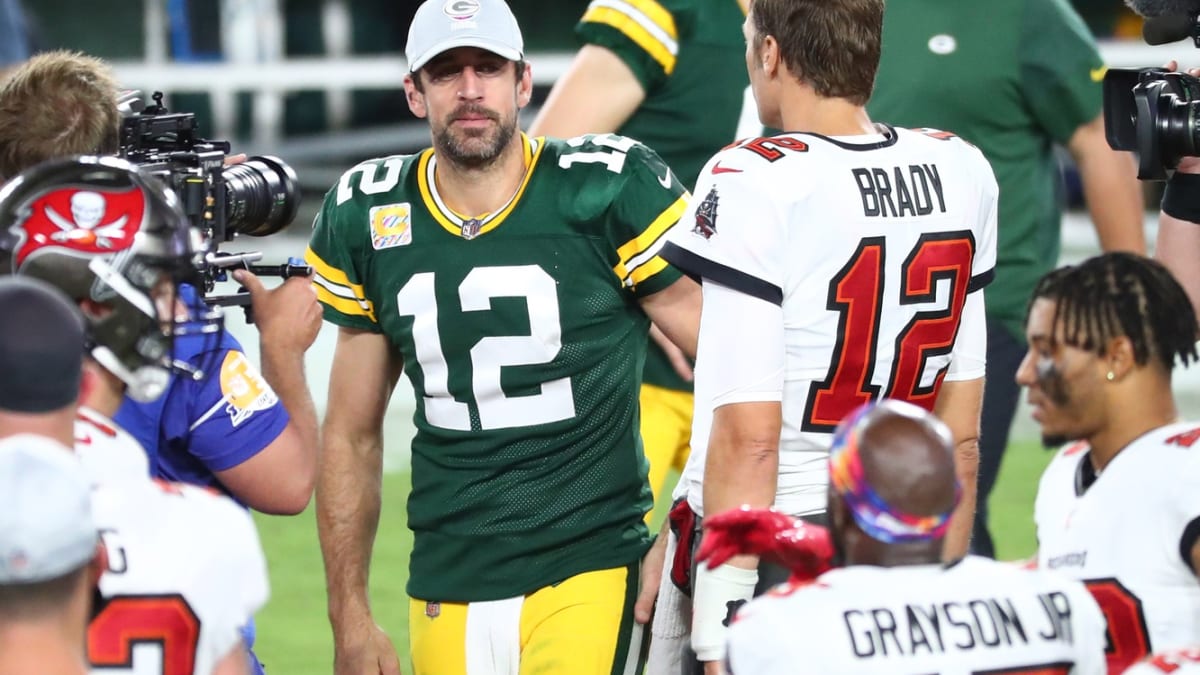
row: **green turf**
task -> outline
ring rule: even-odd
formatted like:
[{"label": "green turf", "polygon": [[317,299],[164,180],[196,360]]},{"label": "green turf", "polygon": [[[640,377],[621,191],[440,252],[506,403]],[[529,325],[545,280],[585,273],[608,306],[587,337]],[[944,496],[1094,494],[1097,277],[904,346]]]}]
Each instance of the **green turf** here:
[{"label": "green turf", "polygon": [[[258,516],[258,526],[270,567],[272,598],[258,617],[258,655],[274,675],[325,675],[332,671],[332,636],[326,616],[323,570],[316,532],[313,506],[301,515],[289,518]],[[398,650],[404,672],[408,673],[407,600],[404,592],[411,535],[405,526],[405,499],[410,483],[408,473],[395,473],[384,477],[384,506],[375,547],[371,579],[371,600],[376,620],[387,630]],[[992,529],[1000,559],[1026,558],[1036,549],[1031,510],[1039,476],[1050,456],[1036,441],[1010,445],[992,501]]]},{"label": "green turf", "polygon": [[[332,633],[327,619],[323,567],[316,531],[315,508],[311,504],[306,511],[295,517],[257,516],[258,529],[268,560],[272,594],[267,606],[257,617],[258,635],[255,651],[271,675],[328,675],[332,670],[333,656]],[[393,639],[405,672],[409,674],[407,631],[407,599],[404,588],[407,577],[407,555],[411,548],[412,537],[405,522],[405,500],[411,484],[407,473],[385,474],[383,485],[384,501],[371,571],[370,592],[374,617]]]}]

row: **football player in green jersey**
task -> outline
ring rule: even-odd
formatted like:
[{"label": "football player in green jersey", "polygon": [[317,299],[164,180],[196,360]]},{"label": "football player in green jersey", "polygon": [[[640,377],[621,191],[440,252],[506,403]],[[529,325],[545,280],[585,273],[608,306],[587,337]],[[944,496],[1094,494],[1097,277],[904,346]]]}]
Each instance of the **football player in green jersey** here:
[{"label": "football player in green jersey", "polygon": [[687,352],[694,353],[699,311],[699,287],[657,255],[661,237],[686,208],[687,192],[655,153],[632,140],[609,134],[560,140],[528,137],[518,129],[517,112],[530,101],[532,83],[519,28],[504,0],[428,0],[419,9],[408,34],[406,92],[411,111],[430,122],[433,147],[420,153],[368,161],[348,171],[326,197],[307,252],[326,319],[340,327],[332,371],[318,486],[318,525],[325,562],[337,673],[398,673],[395,649],[371,617],[367,595],[368,562],[379,516],[383,413],[402,368],[414,387],[416,403],[408,525],[415,532],[409,579],[411,652],[416,673],[535,672],[608,673],[638,670],[642,633],[661,574],[661,547],[653,548],[642,517],[652,504],[638,430],[638,390],[650,319]]},{"label": "football player in green jersey", "polygon": [[[641,141],[657,151],[687,187],[694,185],[707,159],[735,139],[749,81],[744,62],[745,43],[740,29],[749,0],[592,0],[575,30],[584,43],[566,74],[557,81],[531,128],[531,134],[566,137],[580,134],[613,132]],[[658,332],[649,347],[640,395],[642,416],[641,431],[650,470],[650,482],[656,501],[671,468],[682,470],[689,452],[693,403],[690,362],[670,342],[660,345]]]}]

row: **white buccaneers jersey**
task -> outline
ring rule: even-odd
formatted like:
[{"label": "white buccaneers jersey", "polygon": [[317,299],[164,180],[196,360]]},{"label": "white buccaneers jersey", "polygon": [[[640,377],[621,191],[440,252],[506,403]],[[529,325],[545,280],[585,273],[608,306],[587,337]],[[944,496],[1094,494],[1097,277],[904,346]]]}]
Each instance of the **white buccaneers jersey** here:
[{"label": "white buccaneers jersey", "polygon": [[1152,651],[1193,646],[1200,638],[1200,583],[1191,567],[1191,549],[1200,536],[1200,424],[1191,422],[1168,425],[1142,435],[1119,452],[1097,477],[1091,469],[1087,443],[1076,443],[1061,449],[1042,475],[1035,504],[1039,567],[1082,579],[1097,599],[1109,622],[1108,654],[1111,672],[1118,672]]},{"label": "white buccaneers jersey", "polygon": [[1124,671],[1124,675],[1200,675],[1200,646],[1175,650],[1171,650],[1154,654],[1143,661]]},{"label": "white buccaneers jersey", "polygon": [[89,408],[81,407],[77,411],[77,416],[74,428],[76,452],[95,484],[105,484],[135,480],[148,480],[150,476],[149,464],[145,450],[133,436],[117,426],[111,419]]},{"label": "white buccaneers jersey", "polygon": [[1000,673],[1054,675],[1104,673],[1104,620],[1096,604],[1081,584],[1057,575],[976,557],[969,557],[951,566],[929,565],[886,568],[857,565],[828,572],[809,584],[784,584],[745,605],[736,616],[728,633],[727,666],[732,675],[867,674],[896,675]]},{"label": "white buccaneers jersey", "polygon": [[[784,413],[776,507],[795,516],[825,510],[826,460],[830,436],[837,423],[860,404],[882,397],[900,398],[931,410],[943,380],[970,380],[984,377],[986,333],[981,289],[991,280],[995,263],[997,186],[989,164],[977,149],[952,134],[881,127],[882,134],[835,139],[802,132],[742,142],[717,154],[702,171],[689,208],[668,235],[662,256],[703,282],[705,291],[695,378],[695,407],[691,455],[676,495],[687,494],[693,509],[703,515],[700,489],[713,409],[727,403],[781,399]],[[746,351],[746,340],[755,340],[752,350],[780,354],[779,387],[728,395],[734,355]],[[708,290],[712,285],[733,289],[758,306],[778,308],[765,325],[747,325],[742,316],[713,316]],[[776,341],[765,345],[756,336],[775,334]]]},{"label": "white buccaneers jersey", "polygon": [[[153,481],[146,474],[144,453],[134,439],[95,411],[85,411],[76,423],[77,452],[94,479],[93,513],[108,555],[108,569],[102,574],[88,634],[88,658],[96,675],[208,675],[218,661],[239,645],[241,629],[266,601],[268,593],[265,559],[250,515],[232,500],[199,487]],[[140,471],[133,458],[142,454]]]}]

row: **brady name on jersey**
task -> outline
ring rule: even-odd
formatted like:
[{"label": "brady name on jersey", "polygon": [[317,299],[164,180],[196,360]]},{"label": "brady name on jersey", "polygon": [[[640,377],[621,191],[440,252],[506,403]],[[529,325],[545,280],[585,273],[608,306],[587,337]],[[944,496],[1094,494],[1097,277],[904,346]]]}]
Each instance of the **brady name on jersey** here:
[{"label": "brady name on jersey", "polygon": [[[932,130],[908,130],[877,124],[877,134],[838,138],[804,132],[746,140],[715,155],[702,173],[690,208],[668,235],[662,256],[689,274],[780,306],[783,345],[756,344],[754,350],[783,354],[783,414],[776,507],[793,516],[824,512],[828,443],[835,425],[859,404],[882,397],[895,398],[932,410],[944,380],[971,380],[983,378],[986,344],[982,290],[992,278],[996,252],[996,185],[989,166],[977,149],[954,135]],[[696,404],[691,456],[674,495],[686,496],[695,514],[704,516],[702,482],[714,408],[735,401],[719,390],[720,370],[730,368],[730,354],[709,353],[701,338],[696,373]]]}]

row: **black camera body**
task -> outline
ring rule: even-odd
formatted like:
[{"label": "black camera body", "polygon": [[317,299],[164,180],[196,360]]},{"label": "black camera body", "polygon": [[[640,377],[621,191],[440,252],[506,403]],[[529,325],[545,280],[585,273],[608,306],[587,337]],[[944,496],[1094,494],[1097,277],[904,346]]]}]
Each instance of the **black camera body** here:
[{"label": "black camera body", "polygon": [[1200,79],[1181,72],[1169,72],[1161,68],[1109,69],[1105,74],[1103,86],[1105,132],[1109,145],[1116,150],[1134,152],[1138,159],[1138,178],[1142,180],[1166,180],[1168,169],[1173,169],[1183,157],[1200,155],[1200,118]]},{"label": "black camera body", "polygon": [[225,254],[217,248],[239,235],[266,236],[280,231],[294,220],[300,205],[301,193],[295,171],[280,159],[272,156],[253,156],[242,162],[227,164],[230,148],[229,141],[204,139],[199,136],[194,113],[170,113],[163,104],[161,92],[154,92],[152,105],[147,106],[139,91],[126,91],[117,102],[122,116],[119,156],[136,165],[141,172],[155,176],[175,192],[186,215],[207,240],[208,251],[200,273],[206,301],[217,305],[246,305],[244,294],[232,296],[211,296],[215,282],[226,280],[226,270],[233,267],[247,268],[256,274],[284,277],[310,274],[312,270],[296,261],[274,266],[250,265],[261,257],[259,253]]}]

